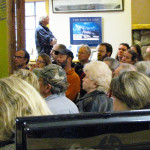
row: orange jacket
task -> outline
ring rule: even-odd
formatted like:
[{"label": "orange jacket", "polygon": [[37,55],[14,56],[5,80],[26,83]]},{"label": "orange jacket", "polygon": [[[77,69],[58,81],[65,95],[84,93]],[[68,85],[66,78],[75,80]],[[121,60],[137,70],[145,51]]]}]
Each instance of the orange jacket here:
[{"label": "orange jacket", "polygon": [[80,92],[80,79],[77,73],[76,73],[74,68],[73,68],[65,74],[67,74],[67,80],[69,85],[65,94],[66,94],[66,97],[73,101],[74,101],[74,100],[79,92]]}]

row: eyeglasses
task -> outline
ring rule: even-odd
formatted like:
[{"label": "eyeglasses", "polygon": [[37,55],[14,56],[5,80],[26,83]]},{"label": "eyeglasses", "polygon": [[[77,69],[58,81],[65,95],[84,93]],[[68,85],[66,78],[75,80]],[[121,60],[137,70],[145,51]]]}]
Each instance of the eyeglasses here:
[{"label": "eyeglasses", "polygon": [[78,52],[78,55],[84,54],[88,54],[87,53],[83,52]]},{"label": "eyeglasses", "polygon": [[41,63],[45,63],[45,61],[42,61],[37,59],[36,62]]},{"label": "eyeglasses", "polygon": [[26,58],[24,57],[18,56],[14,56],[14,58],[21,59],[22,58]]},{"label": "eyeglasses", "polygon": [[99,52],[103,53],[107,51],[105,50],[98,50],[98,52]]}]

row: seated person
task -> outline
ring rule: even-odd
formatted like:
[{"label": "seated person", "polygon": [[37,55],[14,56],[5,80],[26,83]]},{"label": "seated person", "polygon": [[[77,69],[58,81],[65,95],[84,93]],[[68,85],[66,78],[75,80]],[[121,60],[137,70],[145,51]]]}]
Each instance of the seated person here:
[{"label": "seated person", "polygon": [[55,55],[57,55],[57,59],[56,60],[58,65],[60,65],[65,71],[67,76],[67,80],[69,84],[68,88],[67,89],[65,95],[66,93],[66,97],[73,101],[75,100],[77,96],[80,91],[80,87],[81,83],[80,84],[80,79],[77,73],[76,73],[74,68],[72,68],[71,63],[72,65],[72,61],[74,57],[73,53],[70,50],[66,49],[61,49],[63,50],[55,51]]},{"label": "seated person", "polygon": [[14,61],[16,69],[17,70],[21,69],[25,69],[29,70],[28,66],[27,66],[30,60],[30,56],[28,52],[24,49],[19,49],[21,50],[17,50],[15,53],[14,57]]},{"label": "seated person", "polygon": [[143,57],[144,60],[146,61],[150,61],[150,52],[146,53],[145,53]]},{"label": "seated person", "polygon": [[52,60],[52,64],[57,64],[56,59],[57,59],[57,55],[55,55],[55,51],[60,51],[58,50],[66,49],[66,46],[63,44],[55,44],[53,47],[51,52],[50,53],[51,58]]},{"label": "seated person", "polygon": [[112,45],[108,43],[103,43],[99,44],[96,48],[97,54],[97,58],[99,61],[103,61],[105,59],[103,58],[110,57],[111,57],[111,55],[113,51]]},{"label": "seated person", "polygon": [[89,59],[89,58],[91,54],[91,50],[89,46],[87,45],[81,44],[83,45],[80,45],[78,53],[78,58],[79,62],[75,65],[75,72],[79,75],[81,82],[80,97],[83,97],[86,93],[86,91],[82,89],[82,79],[84,78],[85,74],[83,71],[83,69],[84,65],[90,62]]},{"label": "seated person", "polygon": [[105,57],[103,61],[104,62],[108,65],[112,72],[113,73],[118,66],[119,68],[119,64],[118,60],[115,59],[110,57]]},{"label": "seated person", "polygon": [[117,76],[124,72],[131,71],[137,71],[136,66],[128,63],[120,63],[118,67],[118,69],[117,67],[113,73],[113,77],[116,76]]},{"label": "seated person", "polygon": [[130,49],[128,49],[128,50],[124,52],[124,54],[122,58],[122,62],[124,63],[128,63],[134,65],[137,61],[137,56],[138,56],[136,52]]},{"label": "seated person", "polygon": [[14,72],[11,76],[11,77],[15,77],[20,78],[26,81],[30,84],[38,91],[39,91],[39,84],[37,76],[31,71],[26,69],[19,69],[19,70]]},{"label": "seated person", "polygon": [[15,129],[15,121],[16,117],[33,116],[48,115],[52,114],[50,110],[45,102],[38,92],[28,83],[25,81],[21,79],[13,77],[10,77],[6,78],[0,79],[0,96],[1,94],[0,101],[0,149],[15,149],[14,139]]},{"label": "seated person", "polygon": [[78,107],[80,112],[102,112],[111,111],[112,109],[112,102],[113,102],[111,98],[107,97],[107,93],[109,89],[109,87],[112,77],[112,73],[108,66],[108,65],[101,61],[91,61],[90,63],[86,64],[83,70],[84,71],[86,75],[83,79],[83,89],[86,90],[87,94],[86,94],[81,98],[80,98],[78,103],[77,104]]},{"label": "seated person", "polygon": [[65,96],[65,93],[67,89],[68,85],[66,73],[62,68],[62,67],[55,64],[51,64],[41,69],[39,69],[38,77],[39,77],[40,92],[43,97],[45,98],[46,102],[48,105],[50,109],[53,113],[54,114],[66,114],[77,113],[79,112],[78,109],[74,103]]},{"label": "seated person", "polygon": [[132,45],[130,49],[135,51],[137,54],[137,61],[142,61],[143,59],[143,58],[140,46],[137,44],[133,45]]},{"label": "seated person", "polygon": [[135,65],[137,69],[137,71],[142,73],[150,77],[150,61],[140,61],[135,64]]},{"label": "seated person", "polygon": [[122,62],[122,58],[124,54],[124,52],[128,50],[129,48],[130,50],[129,44],[127,43],[121,43],[118,48],[118,53],[117,51],[116,59],[120,62]]},{"label": "seated person", "polygon": [[51,62],[50,56],[45,53],[40,54],[38,56],[38,60],[37,58],[36,63],[34,66],[33,64],[30,70],[33,70],[35,68],[43,68],[48,65],[52,63]]},{"label": "seated person", "polygon": [[150,78],[143,74],[138,72],[132,71],[128,71],[130,72],[125,72],[123,73],[119,76],[113,78],[110,87],[110,91],[112,95],[113,99],[113,110],[116,111],[132,110],[145,109],[149,109],[150,107]]}]

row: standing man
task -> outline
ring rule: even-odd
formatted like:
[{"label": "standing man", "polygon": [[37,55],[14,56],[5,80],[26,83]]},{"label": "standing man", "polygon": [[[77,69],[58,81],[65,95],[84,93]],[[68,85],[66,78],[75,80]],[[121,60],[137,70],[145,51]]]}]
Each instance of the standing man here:
[{"label": "standing man", "polygon": [[42,53],[46,53],[46,54],[50,55],[50,52],[54,44],[56,44],[57,40],[55,38],[53,34],[49,29],[47,26],[49,23],[49,16],[46,14],[45,14],[39,18],[39,24],[35,32],[35,37],[36,47],[38,54]]},{"label": "standing man", "polygon": [[107,43],[102,43],[97,46],[97,50],[98,54],[97,55],[97,59],[100,61],[104,61],[102,60],[106,57],[110,57],[112,53],[113,49],[111,44]]},{"label": "standing man", "polygon": [[17,70],[22,69],[28,69],[29,70],[29,68],[27,66],[28,62],[29,64],[30,57],[29,53],[25,50],[21,49],[19,51],[18,49],[15,53],[14,58],[14,62]]},{"label": "standing man", "polygon": [[55,55],[57,55],[57,64],[61,66],[65,71],[67,75],[67,80],[69,84],[69,85],[65,94],[66,94],[66,97],[73,101],[75,100],[77,96],[80,91],[80,79],[76,72],[75,73],[75,69],[71,67],[72,61],[74,57],[72,52],[70,50],[66,49],[61,49],[63,50],[55,51]]}]

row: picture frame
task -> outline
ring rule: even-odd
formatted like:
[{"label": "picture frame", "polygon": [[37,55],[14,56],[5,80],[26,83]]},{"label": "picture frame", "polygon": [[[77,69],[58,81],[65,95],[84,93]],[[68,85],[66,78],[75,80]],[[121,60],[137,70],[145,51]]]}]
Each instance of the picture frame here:
[{"label": "picture frame", "polygon": [[91,0],[93,1],[89,0],[52,0],[52,4],[53,12],[56,13],[74,12],[84,12],[89,11],[94,12],[99,11],[103,12],[108,11],[123,11],[124,9],[124,0]]},{"label": "picture frame", "polygon": [[70,20],[70,44],[75,45],[87,44],[89,46],[96,46],[100,43],[102,42],[102,18],[100,17],[71,17]]}]

